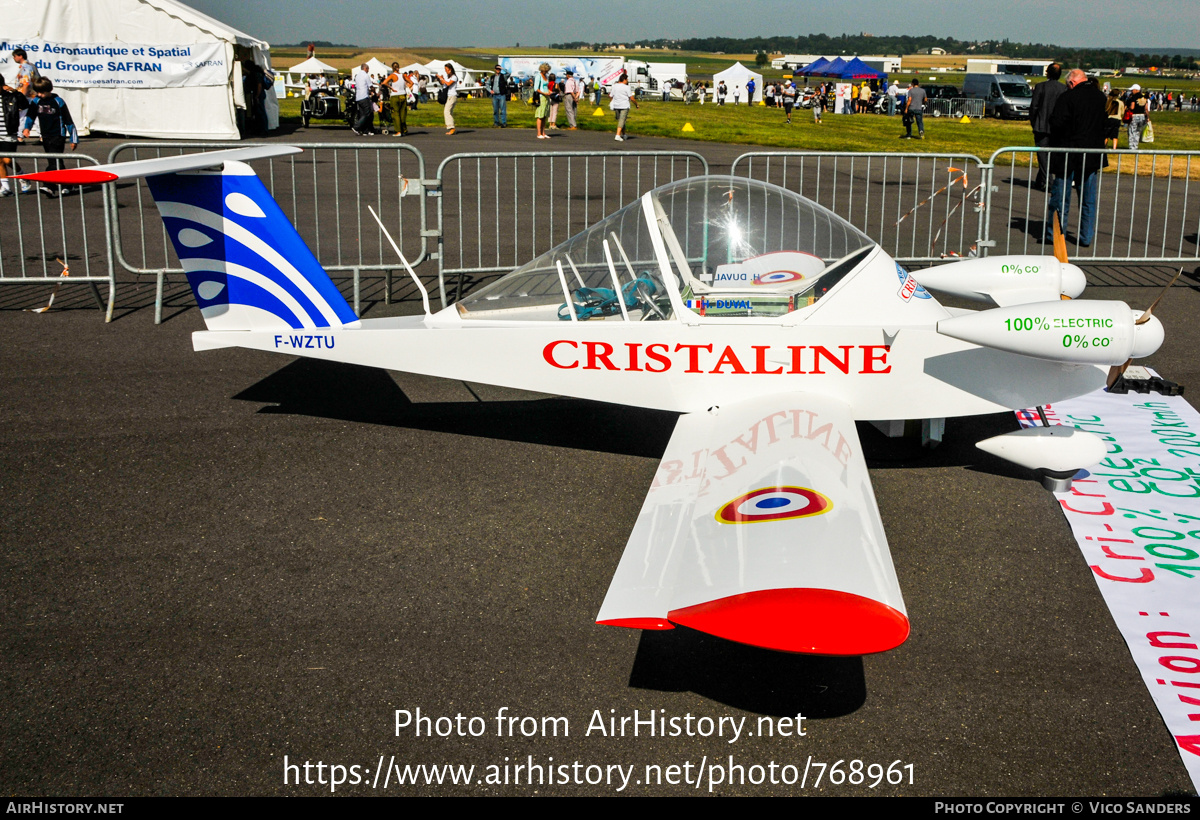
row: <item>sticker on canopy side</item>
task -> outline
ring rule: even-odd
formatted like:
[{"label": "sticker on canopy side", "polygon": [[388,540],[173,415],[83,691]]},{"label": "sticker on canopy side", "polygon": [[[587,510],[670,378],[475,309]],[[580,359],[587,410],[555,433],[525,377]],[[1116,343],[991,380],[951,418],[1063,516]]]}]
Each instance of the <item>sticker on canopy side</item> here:
[{"label": "sticker on canopy side", "polygon": [[909,302],[914,296],[923,299],[932,299],[931,294],[927,291],[902,267],[897,262],[897,272],[901,285],[898,295],[905,302]]},{"label": "sticker on canopy side", "polygon": [[819,515],[829,511],[834,504],[828,497],[812,489],[794,486],[779,486],[762,488],[740,495],[723,505],[714,516],[718,522],[728,524],[756,523],[785,520]]},{"label": "sticker on canopy side", "polygon": [[804,280],[803,274],[795,271],[778,270],[755,276],[754,285],[775,285]]}]

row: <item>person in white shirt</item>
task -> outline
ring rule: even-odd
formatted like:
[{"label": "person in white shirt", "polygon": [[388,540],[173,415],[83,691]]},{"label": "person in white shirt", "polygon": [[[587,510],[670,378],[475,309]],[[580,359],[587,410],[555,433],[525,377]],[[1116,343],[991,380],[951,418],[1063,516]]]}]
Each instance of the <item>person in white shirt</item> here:
[{"label": "person in white shirt", "polygon": [[887,91],[887,114],[890,116],[895,114],[897,106],[898,98],[900,91],[897,81],[893,80]]},{"label": "person in white shirt", "polygon": [[352,127],[354,133],[361,136],[374,135],[373,125],[374,115],[371,98],[371,89],[377,85],[374,79],[369,76],[367,63],[363,63],[353,74],[352,79],[354,90],[357,116]]},{"label": "person in white shirt", "polygon": [[387,77],[385,81],[390,91],[390,99],[391,111],[395,136],[407,136],[407,115],[408,105],[405,78],[401,75],[399,62],[393,62],[391,72]]},{"label": "person in white shirt", "polygon": [[445,135],[449,136],[455,133],[455,122],[453,114],[453,110],[457,102],[457,91],[458,79],[452,65],[448,63],[444,67],[444,74],[436,75],[436,79],[446,90],[446,99],[444,107],[444,120],[447,131]]},{"label": "person in white shirt", "polygon": [[577,130],[577,104],[583,93],[583,86],[574,76],[573,70],[569,68],[565,70],[567,78],[565,83],[563,96],[569,130]]},{"label": "person in white shirt", "polygon": [[633,96],[633,92],[628,83],[628,73],[623,71],[618,80],[609,89],[611,99],[610,107],[617,119],[617,128],[616,141],[625,141],[625,126],[630,107],[630,103],[639,108],[637,100]]}]

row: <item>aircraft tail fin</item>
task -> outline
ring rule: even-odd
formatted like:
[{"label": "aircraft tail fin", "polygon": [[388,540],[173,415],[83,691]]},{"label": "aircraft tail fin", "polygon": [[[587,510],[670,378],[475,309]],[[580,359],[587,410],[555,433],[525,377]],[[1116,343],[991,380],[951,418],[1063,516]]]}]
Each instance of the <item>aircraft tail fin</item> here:
[{"label": "aircraft tail fin", "polygon": [[145,177],[209,330],[244,330],[334,328],[358,325],[354,312],[252,169],[241,160],[297,152],[294,148],[265,146],[50,172],[27,176],[49,182],[84,184]]}]

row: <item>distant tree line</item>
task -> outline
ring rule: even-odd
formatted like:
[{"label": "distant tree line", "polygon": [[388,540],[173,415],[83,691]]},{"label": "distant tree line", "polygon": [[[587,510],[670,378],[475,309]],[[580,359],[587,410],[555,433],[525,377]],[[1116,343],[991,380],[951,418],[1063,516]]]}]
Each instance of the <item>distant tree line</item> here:
[{"label": "distant tree line", "polygon": [[320,48],[359,48],[359,46],[352,44],[338,44],[322,40],[305,40],[295,44],[286,44],[275,46],[277,48],[306,48],[310,44]]},{"label": "distant tree line", "polygon": [[[720,37],[642,40],[624,45],[693,51],[737,53],[851,54],[894,55],[916,54],[936,47],[953,54],[997,55],[1018,59],[1053,59],[1073,67],[1121,69],[1128,66],[1191,70],[1200,67],[1195,54],[1155,54],[1099,48],[1073,48],[1050,44],[1013,42],[1007,39],[964,41],[944,37],[843,34],[835,36],[822,33],[796,37],[782,36],[739,38]],[[598,51],[615,44],[574,41],[569,43],[551,44],[552,48]]]}]

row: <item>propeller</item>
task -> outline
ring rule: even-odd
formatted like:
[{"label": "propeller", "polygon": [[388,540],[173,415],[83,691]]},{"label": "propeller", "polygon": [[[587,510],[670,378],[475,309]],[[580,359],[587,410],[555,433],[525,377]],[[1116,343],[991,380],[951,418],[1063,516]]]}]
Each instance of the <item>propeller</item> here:
[{"label": "propeller", "polygon": [[[1076,297],[1080,294],[1086,285],[1086,278],[1079,268],[1069,263],[1066,240],[1062,230],[1058,212],[1053,212],[1053,244],[1054,256],[1062,265],[1063,289],[1076,288]],[[1059,294],[1061,300],[1069,300],[1073,297],[1064,292]]]},{"label": "propeller", "polygon": [[1060,262],[1064,264],[1069,263],[1065,236],[1062,231],[1058,213],[1056,210],[1053,214],[1053,243],[1054,257]]},{"label": "propeller", "polygon": [[[1152,317],[1153,312],[1161,300],[1182,274],[1182,267],[1147,309],[1134,322],[1135,328],[1148,322]],[[1129,357],[1122,365],[1115,365],[1110,368],[1107,380],[1106,387],[1111,388],[1131,364],[1133,357]]]}]

